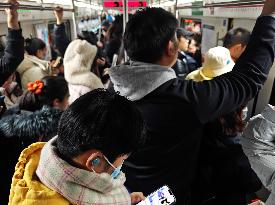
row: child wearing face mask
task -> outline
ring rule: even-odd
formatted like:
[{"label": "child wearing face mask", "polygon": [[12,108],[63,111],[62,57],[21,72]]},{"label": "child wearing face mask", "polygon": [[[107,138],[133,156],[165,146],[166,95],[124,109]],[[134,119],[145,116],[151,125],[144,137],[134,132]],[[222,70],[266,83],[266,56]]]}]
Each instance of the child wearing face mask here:
[{"label": "child wearing face mask", "polygon": [[38,38],[33,38],[29,39],[29,38],[25,40],[25,49],[26,53],[23,62],[18,66],[17,70],[20,75],[21,79],[21,83],[24,90],[27,90],[27,84],[30,82],[34,82],[35,80],[39,80],[46,76],[52,75],[52,71],[50,62],[45,60],[47,55],[47,48],[45,42]]},{"label": "child wearing face mask", "polygon": [[145,125],[140,113],[131,102],[115,93],[111,93],[102,89],[96,89],[82,96],[73,103],[63,114],[61,118],[58,130],[58,136],[54,138],[46,144],[42,143],[37,143],[32,145],[23,151],[19,159],[13,179],[10,196],[10,205],[14,205],[22,202],[33,201],[37,204],[43,205],[50,204],[76,204],[127,205],[136,204],[145,198],[142,193],[129,193],[124,185],[126,179],[125,175],[121,170],[124,162],[129,156],[133,152],[142,146],[144,139],[144,135]]}]

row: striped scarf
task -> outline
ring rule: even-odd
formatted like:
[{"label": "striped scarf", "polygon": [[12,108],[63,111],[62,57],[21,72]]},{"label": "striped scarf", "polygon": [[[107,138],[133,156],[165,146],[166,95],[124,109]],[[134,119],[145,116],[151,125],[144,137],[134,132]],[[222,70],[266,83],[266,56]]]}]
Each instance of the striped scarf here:
[{"label": "striped scarf", "polygon": [[124,185],[126,179],[124,173],[120,174],[117,179],[113,179],[109,174],[105,173],[99,174],[74,167],[65,161],[60,158],[57,153],[56,140],[56,136],[44,146],[42,150],[39,164],[36,173],[39,178],[43,184],[60,194],[73,204],[82,205],[130,205],[131,201],[130,196]]}]

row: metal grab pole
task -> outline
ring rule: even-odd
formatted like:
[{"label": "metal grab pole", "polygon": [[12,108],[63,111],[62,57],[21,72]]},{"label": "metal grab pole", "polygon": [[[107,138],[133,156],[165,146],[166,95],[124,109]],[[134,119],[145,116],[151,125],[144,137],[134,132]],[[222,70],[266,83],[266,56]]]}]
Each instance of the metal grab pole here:
[{"label": "metal grab pole", "polygon": [[177,19],[177,8],[178,0],[176,0],[174,8],[174,14]]},{"label": "metal grab pole", "polygon": [[128,21],[128,1],[127,0],[123,0],[123,32],[125,32],[126,25]]},{"label": "metal grab pole", "polygon": [[[56,8],[54,7],[46,7],[42,6],[26,5],[22,5],[20,4],[18,8],[19,9],[33,10],[48,11],[52,11]],[[0,9],[10,8],[12,5],[13,4],[4,3],[0,3]],[[73,9],[67,9],[65,8],[62,10],[66,11],[73,12]]]},{"label": "metal grab pole", "polygon": [[[123,0],[123,33],[125,32],[126,26],[127,23],[129,18],[128,13],[128,2],[127,0]],[[127,54],[125,50],[124,52],[124,62],[128,61],[127,60]]]},{"label": "metal grab pole", "polygon": [[76,11],[75,7],[76,9],[74,2],[74,0],[72,0],[73,11],[72,15],[73,25],[74,35],[74,39],[77,39],[77,31],[76,16]]},{"label": "metal grab pole", "polygon": [[100,43],[102,32],[102,27],[101,14],[98,18],[100,25],[100,27],[98,35],[98,40]]}]

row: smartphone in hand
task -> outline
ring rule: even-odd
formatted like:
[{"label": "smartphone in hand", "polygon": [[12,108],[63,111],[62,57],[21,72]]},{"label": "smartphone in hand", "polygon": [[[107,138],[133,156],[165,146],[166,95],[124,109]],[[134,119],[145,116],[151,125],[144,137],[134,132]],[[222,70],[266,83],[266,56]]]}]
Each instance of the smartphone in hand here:
[{"label": "smartphone in hand", "polygon": [[147,195],[146,199],[138,203],[137,205],[172,205],[176,203],[176,199],[172,192],[169,188],[169,187],[165,185],[148,196]]},{"label": "smartphone in hand", "polygon": [[63,58],[59,57],[55,60],[55,61],[53,65],[51,66],[54,68],[58,67],[61,62],[61,59]]}]

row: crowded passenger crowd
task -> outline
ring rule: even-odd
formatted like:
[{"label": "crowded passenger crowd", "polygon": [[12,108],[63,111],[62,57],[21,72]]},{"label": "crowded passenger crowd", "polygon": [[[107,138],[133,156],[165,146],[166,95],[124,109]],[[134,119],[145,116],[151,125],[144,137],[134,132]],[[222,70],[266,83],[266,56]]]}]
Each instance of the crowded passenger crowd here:
[{"label": "crowded passenger crowd", "polygon": [[[12,205],[52,204],[57,205],[73,204],[86,205],[124,205],[137,204],[148,195],[164,185],[168,185],[175,196],[177,205],[275,205],[275,156],[275,109],[271,104],[260,114],[247,120],[247,102],[255,97],[264,84],[275,58],[275,0],[266,0],[261,15],[257,20],[252,33],[242,28],[231,29],[224,38],[224,45],[210,49],[202,58],[198,41],[195,34],[179,27],[177,19],[170,13],[160,8],[145,8],[132,15],[123,32],[123,16],[117,16],[110,21],[108,17],[102,18],[102,34],[99,40],[93,31],[84,31],[78,35],[78,39],[70,41],[63,22],[63,9],[59,7],[54,11],[56,22],[52,50],[57,58],[46,61],[47,49],[45,42],[38,38],[24,39],[20,28],[17,10],[19,3],[15,0],[7,0],[12,6],[6,10],[8,30],[7,43],[0,61],[0,119],[1,153],[0,168],[2,175],[0,186],[0,203]],[[267,200],[258,197],[257,193],[265,188],[270,194]]]}]

